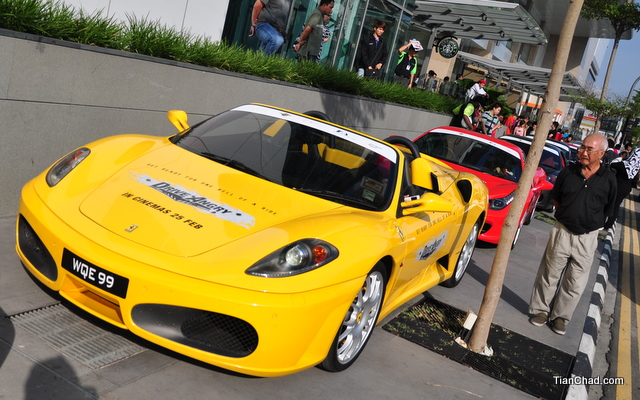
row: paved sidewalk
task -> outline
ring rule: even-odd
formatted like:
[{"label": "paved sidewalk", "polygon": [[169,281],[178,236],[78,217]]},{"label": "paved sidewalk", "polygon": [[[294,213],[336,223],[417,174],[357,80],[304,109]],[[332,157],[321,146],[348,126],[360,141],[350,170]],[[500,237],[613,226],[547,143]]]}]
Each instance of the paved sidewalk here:
[{"label": "paved sidewalk", "polygon": [[640,357],[639,352],[638,332],[640,309],[638,305],[640,301],[639,269],[640,265],[640,207],[638,190],[633,189],[632,193],[621,204],[621,213],[614,228],[613,247],[611,254],[612,265],[609,276],[606,294],[607,298],[601,317],[602,321],[598,334],[598,340],[592,377],[600,380],[600,384],[591,386],[589,392],[591,400],[602,399],[611,400],[640,398],[640,385],[638,385]]},{"label": "paved sidewalk", "polygon": [[[5,317],[56,304],[60,301],[43,290],[28,276],[15,254],[14,218],[0,218],[0,399],[22,400],[133,399],[139,400],[190,399],[362,399],[518,399],[534,399],[531,396],[483,374],[380,329],[376,330],[363,354],[353,366],[344,372],[333,374],[314,368],[293,375],[276,378],[256,378],[236,375],[192,360],[134,339],[142,348],[140,352],[110,364],[96,368],[67,355],[43,339],[46,332],[36,335]],[[549,226],[535,219],[530,226],[523,230],[520,242],[513,251],[502,297],[494,322],[571,354],[576,354],[588,303],[588,292],[576,312],[580,317],[571,323],[565,336],[556,335],[548,328],[536,328],[529,324],[524,313],[537,263],[532,254],[540,253],[544,246]],[[430,292],[434,297],[455,307],[464,309],[480,304],[494,248],[478,248],[467,276],[456,289],[436,288]],[[122,339],[122,331],[107,329],[104,333]],[[80,319],[96,330],[96,325],[86,322],[86,315],[80,314]],[[74,314],[65,307],[57,306],[65,313]]]}]

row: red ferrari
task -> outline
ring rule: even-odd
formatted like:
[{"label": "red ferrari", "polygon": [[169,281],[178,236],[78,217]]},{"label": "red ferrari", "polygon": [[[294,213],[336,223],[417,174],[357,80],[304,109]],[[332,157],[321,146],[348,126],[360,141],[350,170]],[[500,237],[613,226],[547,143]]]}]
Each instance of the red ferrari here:
[{"label": "red ferrari", "polygon": [[[433,129],[413,140],[421,152],[428,155],[441,160],[454,169],[459,171],[470,172],[481,178],[489,189],[489,207],[485,224],[479,236],[480,240],[490,243],[497,244],[500,238],[503,226],[519,180],[524,168],[525,155],[519,147],[506,141],[480,134],[464,129],[452,127],[442,127]],[[513,241],[514,247],[518,239],[522,226],[528,224],[531,220],[537,203],[543,190],[549,190],[554,186],[546,181],[546,174],[542,168],[538,167]]]}]

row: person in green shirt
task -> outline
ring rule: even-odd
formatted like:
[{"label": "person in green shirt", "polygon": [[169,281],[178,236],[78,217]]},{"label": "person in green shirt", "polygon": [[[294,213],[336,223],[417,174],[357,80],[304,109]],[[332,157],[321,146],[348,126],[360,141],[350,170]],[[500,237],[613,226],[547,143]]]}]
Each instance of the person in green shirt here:
[{"label": "person in green shirt", "polygon": [[305,23],[305,27],[300,36],[300,40],[294,47],[294,51],[296,51],[301,59],[306,59],[316,61],[323,42],[324,20],[324,15],[331,15],[333,9],[335,4],[334,0],[320,0],[319,6],[311,12]]},{"label": "person in green shirt", "polygon": [[470,130],[475,131],[480,121],[474,120],[477,112],[482,110],[484,106],[484,98],[481,96],[477,96],[471,101],[460,105],[453,110],[454,117],[450,123],[450,126],[459,127]]},{"label": "person in green shirt", "polygon": [[409,88],[412,88],[414,83],[418,65],[417,51],[413,44],[413,40],[409,42],[398,49],[399,56],[397,65],[395,69],[394,82],[399,83]]}]

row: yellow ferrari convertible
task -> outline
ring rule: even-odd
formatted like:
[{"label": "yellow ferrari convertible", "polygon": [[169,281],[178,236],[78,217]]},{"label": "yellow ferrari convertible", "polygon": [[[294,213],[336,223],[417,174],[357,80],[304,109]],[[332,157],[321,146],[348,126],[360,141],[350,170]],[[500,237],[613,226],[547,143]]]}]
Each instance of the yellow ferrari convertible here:
[{"label": "yellow ferrari convertible", "polygon": [[359,357],[379,319],[436,284],[455,287],[465,273],[487,212],[487,188],[475,175],[454,171],[441,162],[420,153],[409,139],[393,136],[383,141],[312,116],[252,103],[235,108],[189,127],[186,112],[170,111],[167,116],[180,132],[168,138],[130,134],[106,138],[72,151],[23,187],[16,226],[18,255],[32,276],[73,304],[99,318],[165,348],[232,371],[259,376],[275,376],[293,373],[317,365],[328,371],[343,371]]}]

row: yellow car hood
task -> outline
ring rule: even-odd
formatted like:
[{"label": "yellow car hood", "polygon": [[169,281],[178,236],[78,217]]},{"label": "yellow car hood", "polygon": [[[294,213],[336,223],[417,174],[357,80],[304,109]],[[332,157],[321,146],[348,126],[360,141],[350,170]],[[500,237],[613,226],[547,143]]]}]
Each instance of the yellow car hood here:
[{"label": "yellow car hood", "polygon": [[197,255],[291,219],[332,210],[342,206],[255,177],[172,146],[168,146],[139,158],[109,178],[87,197],[80,205],[81,213],[109,231],[142,245],[173,255],[184,257]]}]

